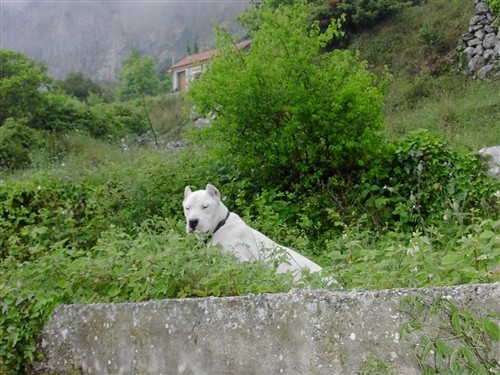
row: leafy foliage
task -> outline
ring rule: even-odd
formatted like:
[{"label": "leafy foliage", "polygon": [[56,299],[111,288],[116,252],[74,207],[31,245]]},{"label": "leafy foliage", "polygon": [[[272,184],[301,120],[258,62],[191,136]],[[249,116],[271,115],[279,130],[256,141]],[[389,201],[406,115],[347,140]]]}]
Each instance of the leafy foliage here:
[{"label": "leafy foliage", "polygon": [[16,121],[12,119],[8,119],[0,129],[0,168],[14,169],[26,167],[31,163],[30,152],[33,147],[37,145],[38,141],[35,131],[24,124]]},{"label": "leafy foliage", "polygon": [[160,91],[160,81],[158,72],[154,60],[148,56],[141,56],[140,52],[136,50],[132,50],[130,57],[123,61],[123,67],[119,73],[119,80],[118,95],[121,100],[126,100],[133,99],[147,95],[157,95]]},{"label": "leafy foliage", "polygon": [[493,14],[497,15],[498,17],[500,14],[500,0],[487,0],[488,5]]},{"label": "leafy foliage", "polygon": [[83,101],[87,100],[87,99],[91,93],[98,94],[103,94],[103,89],[99,85],[95,83],[90,79],[85,77],[82,72],[72,72],[63,80],[57,82],[58,85],[67,93]]},{"label": "leafy foliage", "polygon": [[[2,68],[2,78],[0,87],[2,111],[2,123],[9,117],[17,122],[21,122],[28,127],[44,131],[54,131],[60,133],[66,133],[76,130],[86,132],[95,137],[102,138],[113,136],[122,136],[129,133],[142,133],[146,128],[147,123],[139,104],[112,104],[106,105],[100,101],[96,100],[89,105],[58,91],[50,85],[51,81],[45,74],[46,68],[42,65],[34,62],[20,53],[1,50]],[[92,85],[81,76],[77,74],[67,84],[78,85],[74,81],[79,82],[86,87],[85,90],[98,90],[96,85]],[[73,86],[71,90],[77,92],[78,88]],[[29,146],[36,149],[36,142]],[[26,164],[28,160],[24,160],[20,165]],[[11,156],[5,154],[6,160]],[[10,150],[14,153],[14,149],[10,146]],[[12,158],[18,157],[12,154]]]},{"label": "leafy foliage", "polygon": [[[409,333],[420,333],[419,341],[416,345],[416,354],[421,363],[423,374],[460,374],[464,373],[481,374],[494,374],[500,372],[500,364],[493,349],[493,345],[497,345],[500,340],[500,332],[497,322],[500,315],[492,311],[482,316],[478,314],[460,307],[445,298],[440,298],[430,303],[410,295],[401,303],[401,309],[410,319],[408,323],[403,324],[400,330],[400,337],[404,338]],[[433,324],[437,329],[437,333],[431,334],[423,326],[427,324]],[[451,337],[456,344],[449,344]]]},{"label": "leafy foliage", "polygon": [[405,7],[419,2],[420,1],[402,0],[345,0],[336,2],[331,0],[332,6],[331,13],[330,13],[333,18],[337,18],[342,14],[346,14],[346,26],[351,30],[357,30],[366,28],[374,25],[378,22],[393,15]]},{"label": "leafy foliage", "polygon": [[42,104],[42,93],[39,89],[44,85],[48,85],[51,81],[46,74],[47,69],[43,64],[37,63],[18,52],[9,51],[4,49],[0,49],[0,126],[4,123],[7,118],[18,118],[22,117],[29,118]]},{"label": "leafy foliage", "polygon": [[[258,30],[253,33],[250,51],[243,53],[233,48],[231,43],[225,45],[224,53],[215,60],[208,71],[192,85],[188,95],[200,113],[214,116],[213,127],[206,130],[210,138],[219,140],[219,152],[233,159],[234,164],[247,175],[254,174],[261,184],[289,190],[299,182],[305,189],[326,183],[331,176],[355,176],[373,161],[379,150],[377,141],[382,123],[382,97],[383,85],[378,85],[375,77],[368,72],[366,63],[360,61],[348,51],[336,51],[322,54],[318,53],[333,36],[339,34],[338,23],[333,23],[326,33],[321,33],[317,25],[311,26],[307,19],[306,5],[300,2],[292,7],[276,9],[263,8],[258,19]],[[227,40],[227,34],[221,32],[218,39],[221,43]]]},{"label": "leafy foliage", "polygon": [[139,105],[126,105],[119,103],[114,103],[108,104],[100,103],[90,106],[77,100],[58,93],[47,93],[45,97],[45,106],[39,109],[34,117],[30,122],[30,126],[37,129],[54,131],[62,134],[74,131],[80,131],[85,132],[96,138],[102,138],[106,139],[115,136],[121,136],[132,133],[137,134],[144,132],[147,127],[147,122]]},{"label": "leafy foliage", "polygon": [[375,223],[382,226],[392,223],[399,225],[424,228],[436,222],[444,221],[457,221],[461,223],[468,223],[472,212],[476,210],[484,213],[498,208],[495,195],[500,187],[499,183],[486,175],[484,160],[477,154],[461,154],[453,150],[437,136],[425,131],[418,131],[395,143],[393,152],[388,154],[388,159],[382,168],[375,171],[373,183],[367,182],[362,193],[368,199],[365,203],[366,207],[373,206]]},{"label": "leafy foliage", "polygon": [[[327,242],[330,270],[341,284],[358,288],[391,288],[397,285],[403,287],[417,287],[498,281],[500,276],[495,268],[500,260],[500,239],[494,233],[500,229],[500,220],[479,220],[464,228],[456,224],[428,229],[426,234],[418,231],[409,234],[398,231],[388,231],[382,234],[369,230],[353,227],[347,228],[342,236]],[[456,232],[451,235],[447,230]]]},{"label": "leafy foliage", "polygon": [[[349,32],[365,29],[375,25],[379,22],[395,14],[405,7],[419,3],[419,0],[330,0],[326,1],[320,0],[310,0],[311,8],[310,15],[315,19],[324,21],[345,17],[344,28]],[[269,6],[275,9],[285,4],[289,6],[301,1],[293,0],[284,1],[280,0],[269,0],[264,3]]]}]

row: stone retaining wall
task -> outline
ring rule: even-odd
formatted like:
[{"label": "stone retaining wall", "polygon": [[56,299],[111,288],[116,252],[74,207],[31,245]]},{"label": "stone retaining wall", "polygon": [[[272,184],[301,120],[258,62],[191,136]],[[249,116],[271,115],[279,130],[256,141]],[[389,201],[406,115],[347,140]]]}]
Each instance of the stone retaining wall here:
[{"label": "stone retaining wall", "polygon": [[500,35],[499,22],[490,10],[487,4],[484,0],[475,0],[475,13],[469,23],[468,31],[462,37],[463,44],[459,45],[459,52],[461,52],[465,61],[465,74],[474,76],[479,79],[483,79],[488,76],[500,73]]},{"label": "stone retaining wall", "polygon": [[[34,365],[36,373],[77,374],[164,374],[357,374],[374,360],[390,365],[397,374],[420,374],[421,370],[413,346],[418,340],[418,335],[401,339],[399,332],[401,325],[408,320],[408,315],[400,310],[400,303],[408,294],[429,302],[441,296],[481,316],[492,310],[500,314],[500,283],[426,289],[410,289],[342,292],[297,290],[286,294],[263,295],[221,298],[178,299],[135,303],[79,305],[60,306],[54,313],[43,334],[41,346],[47,358]],[[497,344],[495,356],[500,358],[500,351]]]}]

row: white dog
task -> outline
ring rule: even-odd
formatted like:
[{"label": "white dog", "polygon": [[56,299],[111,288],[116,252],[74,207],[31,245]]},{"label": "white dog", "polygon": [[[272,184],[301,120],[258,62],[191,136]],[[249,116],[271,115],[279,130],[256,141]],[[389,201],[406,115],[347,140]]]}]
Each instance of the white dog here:
[{"label": "white dog", "polygon": [[240,262],[259,260],[279,260],[278,273],[291,271],[294,275],[295,279],[299,279],[302,269],[308,269],[312,272],[321,271],[321,267],[305,257],[290,249],[276,243],[258,231],[251,228],[236,214],[230,211],[221,200],[221,196],[219,190],[209,183],[204,190],[192,191],[189,186],[185,187],[183,206],[186,222],[186,230],[188,234],[195,233],[200,240],[212,236],[208,244],[212,246],[220,244],[224,251],[233,253]]}]

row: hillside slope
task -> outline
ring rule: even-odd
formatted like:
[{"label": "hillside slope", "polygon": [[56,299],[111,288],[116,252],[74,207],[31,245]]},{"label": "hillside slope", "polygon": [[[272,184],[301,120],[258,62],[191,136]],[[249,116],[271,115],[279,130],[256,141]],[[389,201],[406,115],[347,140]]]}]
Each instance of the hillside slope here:
[{"label": "hillside slope", "polygon": [[385,114],[388,135],[399,137],[413,130],[422,128],[437,132],[454,145],[461,149],[478,150],[484,146],[500,145],[500,77],[494,77],[486,81],[478,81],[465,77],[460,68],[460,58],[455,51],[462,34],[467,31],[470,19],[474,14],[474,0],[429,0],[417,6],[411,7],[374,27],[355,36],[350,47],[360,51],[361,58],[366,59],[375,71],[382,71],[385,65],[394,77],[387,90]]}]

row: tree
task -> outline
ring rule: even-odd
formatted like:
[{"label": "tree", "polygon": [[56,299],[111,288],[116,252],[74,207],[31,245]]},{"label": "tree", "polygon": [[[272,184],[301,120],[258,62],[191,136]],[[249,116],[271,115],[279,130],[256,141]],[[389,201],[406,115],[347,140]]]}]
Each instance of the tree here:
[{"label": "tree", "polygon": [[199,47],[196,41],[191,45],[188,41],[187,48],[187,54],[189,55],[198,54],[199,52]]},{"label": "tree", "polygon": [[133,50],[130,57],[123,61],[123,68],[119,73],[119,86],[118,91],[120,100],[124,100],[136,98],[142,98],[143,109],[150,129],[152,131],[155,141],[157,145],[157,136],[150,118],[146,103],[146,95],[156,95],[160,93],[161,86],[158,72],[154,60],[148,56],[141,57],[140,53],[136,50]]},{"label": "tree", "polygon": [[33,61],[21,53],[2,49],[0,49],[0,126],[4,123],[7,118],[30,118],[34,113],[42,104],[42,88],[49,85],[51,81],[46,74],[47,69],[44,64]]},{"label": "tree", "polygon": [[251,17],[256,30],[251,33],[252,42],[248,53],[236,50],[229,34],[222,30],[217,30],[217,40],[221,53],[197,82],[193,82],[187,95],[200,113],[214,118],[213,126],[203,131],[216,143],[215,150],[248,176],[264,185],[285,189],[299,185],[303,188],[320,187],[337,178],[354,178],[369,167],[379,151],[382,136],[379,131],[382,125],[383,86],[367,69],[367,64],[348,51],[335,50],[327,53],[319,53],[335,35],[339,34],[339,22],[333,22],[325,33],[321,32],[317,23],[311,25],[309,18],[310,7],[303,0],[292,6],[272,9],[264,2],[257,18]]},{"label": "tree", "polygon": [[79,99],[83,101],[87,100],[87,99],[91,93],[98,94],[103,94],[103,89],[99,85],[95,83],[90,79],[85,77],[82,72],[72,72],[63,80],[57,82],[59,86],[63,90],[67,93],[74,96]]},{"label": "tree", "polygon": [[158,72],[154,60],[149,56],[141,56],[140,52],[136,50],[133,50],[129,58],[125,59],[122,64],[123,66],[118,75],[119,84],[118,89],[118,95],[121,100],[126,100],[143,97],[147,95],[157,95],[160,90],[160,81]]}]

